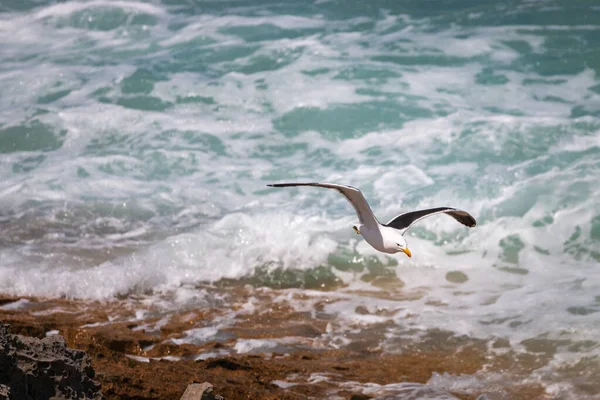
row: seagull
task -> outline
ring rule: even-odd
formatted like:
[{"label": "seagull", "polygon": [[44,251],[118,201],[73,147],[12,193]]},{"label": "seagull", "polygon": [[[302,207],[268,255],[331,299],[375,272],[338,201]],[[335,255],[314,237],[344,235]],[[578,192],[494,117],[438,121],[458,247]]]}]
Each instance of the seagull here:
[{"label": "seagull", "polygon": [[443,213],[452,217],[460,223],[468,227],[476,227],[476,220],[467,212],[459,209],[448,207],[442,207],[413,211],[398,215],[386,224],[381,224],[376,218],[361,191],[354,187],[345,185],[329,183],[278,183],[276,184],[268,184],[269,187],[284,187],[307,186],[335,189],[345,197],[353,206],[359,219],[359,226],[353,226],[354,231],[363,237],[372,247],[381,252],[392,254],[403,252],[410,258],[412,255],[403,236],[412,225],[425,217]]}]

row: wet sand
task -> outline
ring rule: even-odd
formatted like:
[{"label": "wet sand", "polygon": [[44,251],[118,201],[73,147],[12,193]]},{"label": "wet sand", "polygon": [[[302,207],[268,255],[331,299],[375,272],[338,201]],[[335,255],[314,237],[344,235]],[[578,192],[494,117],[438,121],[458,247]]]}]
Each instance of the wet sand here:
[{"label": "wet sand", "polygon": [[[59,332],[70,347],[86,351],[90,356],[104,395],[107,399],[178,399],[190,383],[208,381],[214,385],[214,392],[228,399],[293,399],[326,398],[359,399],[375,397],[374,387],[405,382],[427,383],[434,374],[469,375],[485,369],[490,373],[510,369],[518,369],[520,363],[529,366],[536,364],[536,360],[523,360],[509,352],[491,361],[485,343],[451,336],[444,332],[436,332],[414,346],[408,341],[401,354],[390,354],[369,339],[368,334],[344,347],[314,346],[315,340],[328,329],[326,321],[319,320],[280,304],[267,311],[261,310],[238,317],[229,329],[231,337],[199,344],[176,344],[172,341],[183,337],[185,332],[220,313],[217,309],[188,309],[174,314],[157,329],[144,329],[161,318],[153,317],[131,321],[136,311],[129,301],[97,302],[30,298],[15,309],[0,309],[0,321],[10,324],[12,333],[40,337]],[[239,353],[232,349],[239,339],[278,339],[292,336],[298,341],[305,340],[313,345],[287,352]],[[515,382],[501,387],[502,398],[519,399],[549,399],[540,385]],[[482,393],[490,393],[489,388],[474,385],[450,392],[459,399],[474,399]],[[0,297],[0,307],[13,303],[19,298]],[[199,354],[214,355],[205,359],[198,359]],[[445,342],[444,346],[435,345],[441,341]]]}]

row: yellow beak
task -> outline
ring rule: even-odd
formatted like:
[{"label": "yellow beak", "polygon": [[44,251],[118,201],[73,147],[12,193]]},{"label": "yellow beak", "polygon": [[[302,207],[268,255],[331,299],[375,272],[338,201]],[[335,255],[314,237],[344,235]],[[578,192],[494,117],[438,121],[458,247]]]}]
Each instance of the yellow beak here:
[{"label": "yellow beak", "polygon": [[400,251],[404,252],[410,259],[412,256],[412,255],[409,249],[407,248],[405,248]]}]

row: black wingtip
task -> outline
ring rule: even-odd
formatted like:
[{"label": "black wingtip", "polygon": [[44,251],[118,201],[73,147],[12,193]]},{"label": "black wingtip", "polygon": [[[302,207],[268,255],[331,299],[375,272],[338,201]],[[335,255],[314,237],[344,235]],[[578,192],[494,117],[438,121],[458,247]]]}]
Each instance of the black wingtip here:
[{"label": "black wingtip", "polygon": [[460,210],[460,213],[453,214],[449,214],[452,216],[459,222],[466,226],[470,228],[472,228],[476,226],[476,221],[474,217],[473,217],[468,213],[464,211]]},{"label": "black wingtip", "polygon": [[475,227],[477,224],[476,220],[473,216],[469,214],[471,220],[471,224],[470,227]]},{"label": "black wingtip", "polygon": [[476,220],[472,216],[468,214],[468,217],[463,221],[459,221],[462,222],[463,222],[464,225],[471,228],[475,227],[477,224]]}]

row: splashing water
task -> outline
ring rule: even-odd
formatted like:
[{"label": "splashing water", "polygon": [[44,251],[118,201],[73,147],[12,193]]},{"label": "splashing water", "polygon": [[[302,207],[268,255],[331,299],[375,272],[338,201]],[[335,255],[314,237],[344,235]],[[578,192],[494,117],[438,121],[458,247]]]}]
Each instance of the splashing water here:
[{"label": "splashing water", "polygon": [[[281,288],[344,288],[345,299],[327,307],[340,321],[356,319],[357,304],[369,310],[402,306],[415,315],[410,327],[423,331],[439,328],[470,337],[507,340],[511,347],[534,352],[544,343],[553,343],[546,366],[533,372],[530,379],[551,380],[557,396],[599,395],[600,387],[570,378],[582,356],[590,357],[583,374],[591,379],[600,372],[598,332],[600,323],[600,85],[596,77],[600,64],[600,8],[562,1],[520,2],[507,6],[490,2],[465,3],[322,1],[313,2],[261,1],[254,2],[116,1],[63,2],[11,0],[0,5],[0,292],[14,295],[108,299],[135,293],[169,293],[188,290],[197,283],[230,280]],[[450,205],[470,211],[478,220],[478,228],[468,230],[444,215],[420,221],[407,236],[414,259],[378,255],[351,232],[356,218],[342,196],[317,189],[274,190],[264,185],[278,181],[334,181],[360,187],[383,222],[403,210]],[[375,284],[378,277],[394,277],[404,292],[419,291],[412,300],[350,294],[357,290],[387,290]],[[401,314],[388,318],[399,328],[386,338],[391,350],[407,326]]]}]

